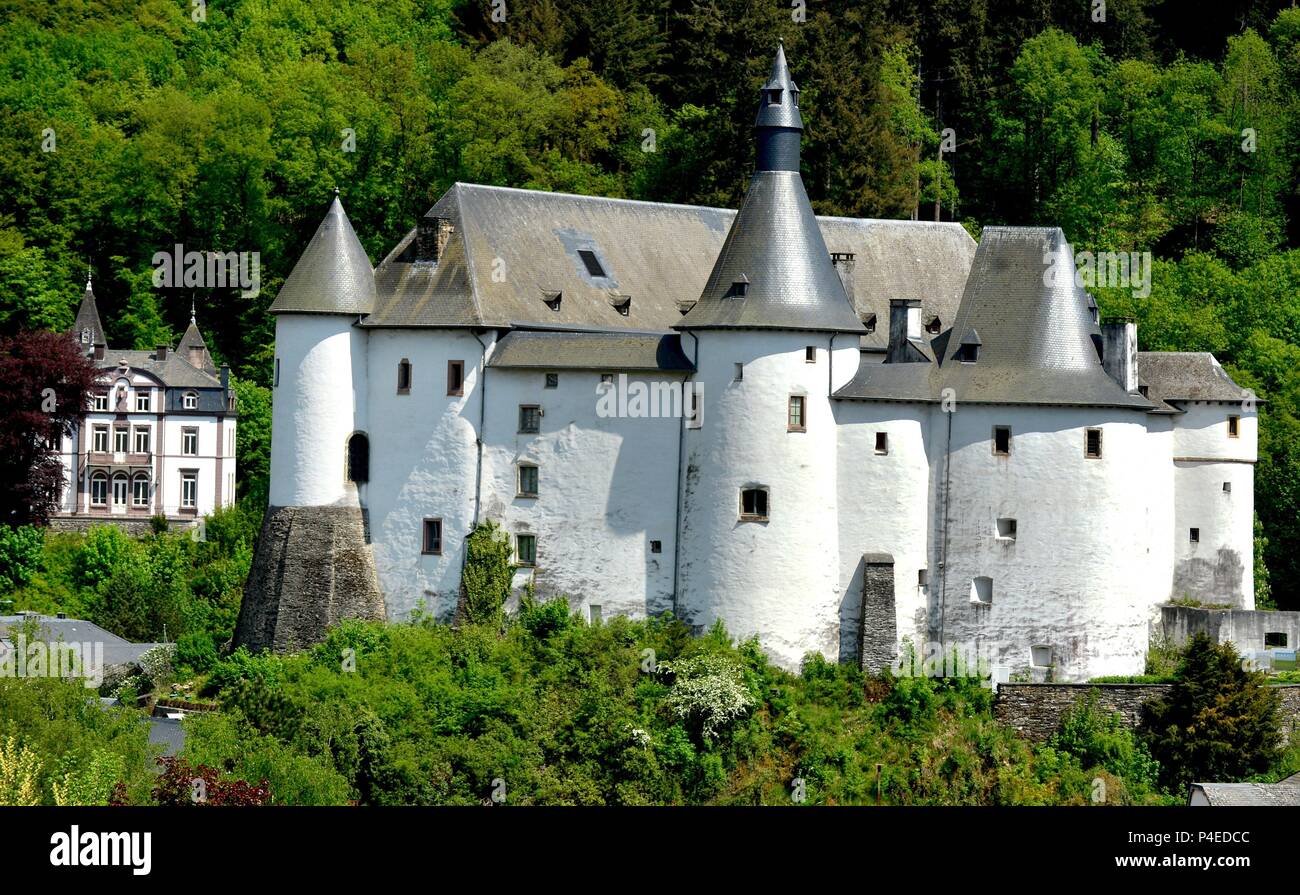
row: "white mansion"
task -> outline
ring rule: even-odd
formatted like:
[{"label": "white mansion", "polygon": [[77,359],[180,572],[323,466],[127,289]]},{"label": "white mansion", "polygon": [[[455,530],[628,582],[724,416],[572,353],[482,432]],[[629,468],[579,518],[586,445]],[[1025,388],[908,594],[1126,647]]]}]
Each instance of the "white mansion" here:
[{"label": "white mansion", "polygon": [[89,406],[71,435],[64,438],[60,450],[65,483],[51,527],[80,528],[110,521],[138,531],[147,527],[150,517],[161,514],[174,523],[189,523],[235,501],[235,462],[236,402],[228,367],[216,367],[193,317],[176,351],[162,345],[153,351],[108,349],[89,279],[75,321],[73,335],[101,372]]},{"label": "white mansion", "polygon": [[[1069,277],[1049,277],[1048,268],[1074,270],[1074,255],[1059,229],[988,227],[977,244],[959,224],[815,217],[799,174],[800,98],[780,52],[761,97],[756,124],[757,166],[740,211],[455,184],[374,269],[336,198],[271,308],[277,319],[270,507],[235,640],[252,646],[299,647],[343,615],[406,617],[419,606],[446,620],[456,612],[467,536],[481,520],[498,521],[514,542],[519,587],[527,581],[591,617],[671,613],[702,629],[721,618],[733,635],[756,635],[775,661],[794,667],[808,650],[877,667],[890,663],[903,640],[976,645],[1002,667],[1063,680],[1142,671],[1150,627],[1162,603],[1182,596],[1251,609],[1256,405],[1209,354],[1139,354],[1133,322],[1100,322],[1094,300]],[[670,406],[684,392],[685,414]]]}]

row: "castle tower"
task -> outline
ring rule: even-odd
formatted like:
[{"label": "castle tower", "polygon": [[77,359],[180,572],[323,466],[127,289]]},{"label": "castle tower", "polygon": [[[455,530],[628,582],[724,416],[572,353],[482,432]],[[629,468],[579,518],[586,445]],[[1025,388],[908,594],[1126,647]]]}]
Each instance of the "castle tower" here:
[{"label": "castle tower", "polygon": [[74,322],[73,333],[85,354],[101,359],[107,344],[102,324],[97,309],[96,299],[93,292],[90,274],[88,273],[85,290]]},{"label": "castle tower", "polygon": [[385,609],[376,578],[364,511],[370,447],[366,430],[366,335],[353,324],[374,306],[374,272],[336,193],[325,217],[269,309],[276,319],[269,505],[234,640],[250,648],[294,649],[319,641],[327,627],[346,617],[383,618]]},{"label": "castle tower", "polygon": [[830,659],[839,655],[842,592],[836,538],[836,429],[829,394],[853,376],[858,361],[859,333],[865,333],[832,262],[798,171],[802,124],[798,103],[799,91],[791,79],[782,47],[762,88],[755,126],[756,170],[700,299],[676,327],[689,337],[682,344],[694,360],[702,414],[685,424],[677,611],[687,622],[704,628],[720,617],[734,636],[757,635],[777,663],[795,668],[811,643]]}]

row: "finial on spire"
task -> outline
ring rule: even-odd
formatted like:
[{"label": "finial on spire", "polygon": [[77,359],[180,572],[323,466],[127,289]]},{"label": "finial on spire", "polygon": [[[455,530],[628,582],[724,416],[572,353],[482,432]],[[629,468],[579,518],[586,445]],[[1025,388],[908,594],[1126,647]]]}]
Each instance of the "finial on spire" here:
[{"label": "finial on spire", "polygon": [[86,288],[88,292],[91,289],[92,279],[92,266],[88,262],[87,271]]},{"label": "finial on spire", "polygon": [[768,79],[760,91],[760,100],[755,122],[757,149],[757,169],[761,171],[798,171],[800,134],[804,128],[799,107],[799,89],[790,76],[782,40],[778,46]]},{"label": "finial on spire", "polygon": [[335,186],[333,190],[335,197],[339,196],[340,192],[340,191],[339,187]]},{"label": "finial on spire", "polygon": [[191,302],[191,318],[190,323],[192,326],[196,325],[196,321],[195,302],[192,295]]}]

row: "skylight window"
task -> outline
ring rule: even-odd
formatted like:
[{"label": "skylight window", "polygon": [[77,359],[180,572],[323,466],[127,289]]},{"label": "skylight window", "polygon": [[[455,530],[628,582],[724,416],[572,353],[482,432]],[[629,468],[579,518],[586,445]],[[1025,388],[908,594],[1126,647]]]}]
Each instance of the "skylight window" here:
[{"label": "skylight window", "polygon": [[598,278],[603,278],[607,276],[605,271],[599,260],[594,252],[589,250],[579,250],[578,253],[589,275]]}]

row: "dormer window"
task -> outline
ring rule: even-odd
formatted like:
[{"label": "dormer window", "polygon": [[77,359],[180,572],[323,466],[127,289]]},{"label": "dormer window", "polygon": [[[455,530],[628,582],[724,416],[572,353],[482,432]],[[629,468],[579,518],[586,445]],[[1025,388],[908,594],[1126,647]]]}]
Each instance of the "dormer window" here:
[{"label": "dormer window", "polygon": [[562,292],[558,291],[543,291],[543,301],[550,310],[554,312],[559,312],[561,306],[562,296]]},{"label": "dormer window", "polygon": [[611,295],[610,300],[611,306],[623,316],[628,317],[630,313],[631,296],[627,295]]},{"label": "dormer window", "polygon": [[778,105],[782,104],[782,96],[783,90],[779,88],[775,89],[770,89],[766,91],[767,95],[767,101],[768,105]]},{"label": "dormer window", "polygon": [[936,315],[931,315],[925,323],[925,328],[926,332],[932,335],[937,334],[941,331],[941,319]]},{"label": "dormer window", "polygon": [[746,297],[749,283],[747,277],[741,274],[741,277],[733,282],[725,295],[726,298],[735,299],[740,299]]},{"label": "dormer window", "polygon": [[81,330],[81,342],[84,344],[89,344],[91,337],[91,330],[88,328]]},{"label": "dormer window", "polygon": [[196,392],[185,392],[183,396],[183,408],[188,410],[197,409],[198,403],[198,396]]},{"label": "dormer window", "polygon": [[978,355],[979,345],[961,345],[958,349],[954,356],[956,360],[962,363],[976,363]]},{"label": "dormer window", "polygon": [[861,318],[867,334],[871,334],[875,332],[876,328],[877,316],[873,313],[869,314]]}]

